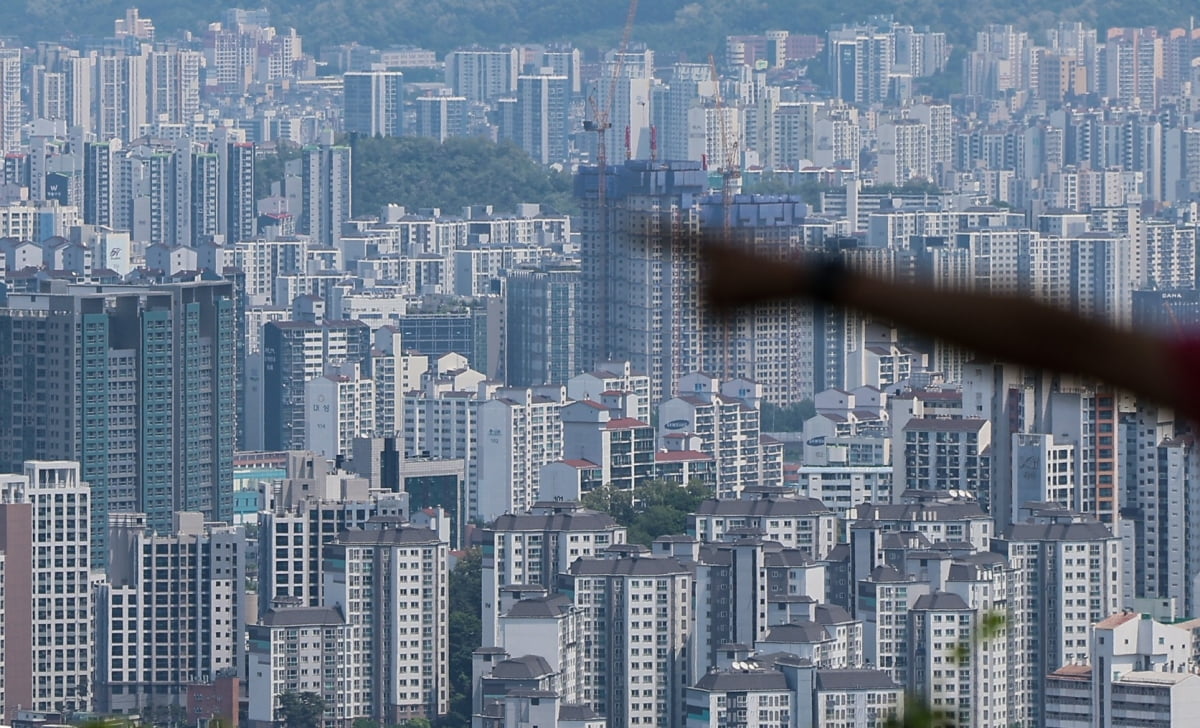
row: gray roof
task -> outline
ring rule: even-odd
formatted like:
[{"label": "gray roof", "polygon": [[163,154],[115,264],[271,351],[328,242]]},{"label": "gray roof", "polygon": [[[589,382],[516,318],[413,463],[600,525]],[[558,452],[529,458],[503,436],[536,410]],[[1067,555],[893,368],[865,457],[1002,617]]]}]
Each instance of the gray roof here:
[{"label": "gray roof", "polygon": [[401,528],[390,528],[366,530],[350,529],[341,532],[333,543],[340,545],[371,546],[410,545],[438,544],[442,542],[435,531],[413,526]]},{"label": "gray roof", "polygon": [[620,527],[612,517],[600,512],[581,508],[575,511],[546,514],[505,514],[498,517],[489,530],[498,531],[542,532],[557,531],[591,531],[612,530]]},{"label": "gray roof", "polygon": [[1013,524],[1006,533],[1005,538],[1010,541],[1088,541],[1105,540],[1113,537],[1109,528],[1099,521],[1081,521],[1083,522],[1039,524],[1030,523],[1020,524]]},{"label": "gray roof", "polygon": [[912,608],[914,610],[968,610],[970,608],[960,596],[956,594],[944,592],[934,592],[936,593],[922,595],[918,597]]},{"label": "gray roof", "polygon": [[988,421],[984,419],[957,419],[935,418],[911,418],[904,426],[903,431],[963,432],[978,432]]},{"label": "gray roof", "polygon": [[776,670],[753,670],[749,671],[716,671],[707,673],[695,684],[695,688],[710,691],[735,692],[750,691],[787,690],[788,686],[783,673]]},{"label": "gray roof", "polygon": [[1007,566],[1008,562],[1003,556],[997,553],[989,551],[986,551],[963,555],[958,556],[956,560],[963,563],[975,565],[981,567],[991,568],[998,565],[1003,566]]},{"label": "gray roof", "polygon": [[269,609],[261,618],[261,624],[265,626],[276,627],[326,625],[341,625],[347,623],[342,615],[335,607],[285,607]]},{"label": "gray roof", "polygon": [[849,544],[842,543],[834,546],[826,556],[825,561],[830,563],[847,562],[851,559],[852,553]]},{"label": "gray roof", "polygon": [[932,544],[927,537],[917,532],[906,531],[902,532],[891,531],[883,534],[881,541],[881,548],[888,549],[926,549]]},{"label": "gray roof", "polygon": [[834,604],[821,604],[815,607],[814,614],[814,621],[823,625],[842,624],[855,621],[848,611],[842,607]]},{"label": "gray roof", "polygon": [[489,676],[495,679],[510,680],[527,680],[541,678],[553,672],[549,664],[543,657],[536,655],[527,655],[520,657],[507,659],[495,664]]},{"label": "gray roof", "polygon": [[800,619],[788,624],[778,625],[771,627],[767,635],[761,642],[766,643],[807,644],[823,642],[831,639],[822,627],[813,621]]},{"label": "gray roof", "polygon": [[870,574],[870,580],[876,582],[904,582],[911,580],[894,567],[886,565],[882,565],[873,569]]},{"label": "gray roof", "polygon": [[631,556],[651,553],[650,549],[642,544],[630,543],[621,543],[619,544],[613,544],[605,548],[601,553],[614,554],[625,554]]},{"label": "gray roof", "polygon": [[[499,588],[503,592],[511,592],[515,594],[529,594],[544,595],[549,592],[548,588],[544,585],[538,584],[514,583],[504,585]],[[520,598],[533,598],[528,596]]]},{"label": "gray roof", "polygon": [[[700,544],[699,558],[700,562],[706,565],[715,566],[728,566],[732,564],[732,550],[728,548],[729,544],[723,544],[720,542],[704,542]],[[725,545],[725,549],[720,547]]]},{"label": "gray roof", "polygon": [[557,698],[558,694],[552,691],[523,688],[517,688],[507,691],[506,695],[510,697],[533,698],[541,698],[548,699]]},{"label": "gray roof", "polygon": [[569,613],[574,604],[566,595],[559,594],[549,596],[525,599],[516,602],[509,610],[506,616],[517,618],[554,618]]},{"label": "gray roof", "polygon": [[888,689],[901,690],[900,686],[895,683],[885,671],[860,669],[817,669],[816,674],[817,689],[822,690],[884,690]]},{"label": "gray roof", "polygon": [[797,594],[773,594],[768,596],[768,603],[776,604],[779,603],[813,603],[817,600],[810,596]]},{"label": "gray roof", "polygon": [[805,566],[815,563],[806,553],[798,549],[780,549],[768,551],[765,555],[764,563],[769,568],[787,568]]},{"label": "gray roof", "polygon": [[751,517],[769,517],[810,516],[834,513],[818,499],[803,497],[793,498],[768,498],[749,500],[707,499],[700,504],[696,511],[696,516]]},{"label": "gray roof", "polygon": [[728,527],[725,531],[726,536],[739,536],[743,537],[737,540],[740,543],[756,543],[761,541],[760,537],[765,534],[765,530],[759,527],[753,526]]},{"label": "gray roof", "polygon": [[583,576],[664,576],[680,574],[690,574],[691,570],[673,557],[654,557],[637,556],[617,558],[599,558],[585,557],[577,559],[571,566],[569,570],[572,575]]},{"label": "gray roof", "polygon": [[956,502],[952,503],[877,504],[860,504],[854,511],[854,520],[859,521],[867,520],[884,521],[945,521],[969,519],[986,519],[991,518],[977,502]]},{"label": "gray roof", "polygon": [[951,564],[947,577],[951,581],[973,581],[982,579],[979,565],[957,561]]},{"label": "gray roof", "polygon": [[599,717],[590,706],[578,704],[560,704],[558,719],[561,721],[588,721],[597,719]]}]

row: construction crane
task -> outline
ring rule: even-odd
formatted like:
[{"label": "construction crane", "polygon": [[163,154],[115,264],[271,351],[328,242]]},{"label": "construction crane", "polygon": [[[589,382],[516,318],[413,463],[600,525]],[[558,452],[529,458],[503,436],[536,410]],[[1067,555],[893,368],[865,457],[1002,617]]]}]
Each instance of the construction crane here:
[{"label": "construction crane", "polygon": [[638,5],[638,0],[631,0],[628,9],[617,54],[616,61],[610,80],[604,108],[600,109],[594,95],[589,97],[588,103],[592,118],[583,120],[583,130],[597,134],[596,158],[599,181],[598,198],[599,206],[603,211],[606,194],[604,180],[606,175],[607,159],[607,131],[612,128],[611,115],[618,84],[623,72],[627,50]]},{"label": "construction crane", "polygon": [[[741,174],[738,156],[738,145],[730,133],[721,91],[721,82],[714,57],[710,54],[708,59],[712,80],[715,85],[713,106],[717,119],[721,155],[722,159],[718,168],[722,181],[721,193],[722,215],[722,240],[727,244],[732,241],[733,223],[733,204]],[[729,317],[725,317],[722,323],[723,378],[728,379],[732,376],[730,361],[731,328],[732,324]]]},{"label": "construction crane", "polygon": [[722,159],[718,169],[722,179],[723,234],[728,240],[732,229],[732,205],[741,174],[740,165],[738,161],[738,144],[729,131],[721,90],[720,79],[714,58],[710,53],[709,63],[712,79],[715,84],[714,99],[714,111],[717,117],[720,147]]},{"label": "construction crane", "polygon": [[[596,138],[597,198],[598,232],[602,246],[608,246],[609,211],[607,205],[607,135],[612,126],[611,115],[619,81],[623,73],[625,59],[639,0],[630,0],[618,50],[603,108],[598,104],[594,94],[589,96],[588,103],[591,118],[583,120],[583,127],[586,132],[595,132]],[[607,341],[608,337],[608,250],[598,257],[599,261],[597,288],[603,293],[597,303],[597,334]],[[610,350],[602,353],[608,358],[613,354]]]}]

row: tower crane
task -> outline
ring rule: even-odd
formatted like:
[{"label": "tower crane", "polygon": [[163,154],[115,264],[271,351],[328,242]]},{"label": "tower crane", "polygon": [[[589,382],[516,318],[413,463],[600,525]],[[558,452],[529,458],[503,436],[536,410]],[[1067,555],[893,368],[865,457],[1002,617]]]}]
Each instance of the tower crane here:
[{"label": "tower crane", "polygon": [[[732,243],[733,221],[733,204],[741,174],[737,144],[730,132],[721,90],[721,83],[714,57],[710,54],[708,58],[712,80],[715,84],[714,99],[714,112],[717,117],[721,155],[721,163],[718,168],[722,181],[721,195],[722,213],[722,239],[726,245]],[[732,323],[728,317],[723,317],[722,328],[723,378],[728,379],[732,376],[730,363],[731,329]]]},{"label": "tower crane", "polygon": [[[607,135],[612,126],[611,115],[618,84],[623,72],[626,54],[631,35],[639,0],[630,0],[613,71],[609,81],[608,92],[602,109],[593,94],[587,99],[591,118],[584,120],[583,127],[586,132],[594,132],[596,136],[597,198],[598,232],[601,244],[607,248],[611,243],[608,239],[609,217],[607,202]],[[597,324],[596,333],[607,342],[608,336],[608,251],[597,257],[599,263],[596,274],[599,279],[596,283],[601,295],[597,303]],[[611,356],[612,351],[605,351],[605,356]]]}]

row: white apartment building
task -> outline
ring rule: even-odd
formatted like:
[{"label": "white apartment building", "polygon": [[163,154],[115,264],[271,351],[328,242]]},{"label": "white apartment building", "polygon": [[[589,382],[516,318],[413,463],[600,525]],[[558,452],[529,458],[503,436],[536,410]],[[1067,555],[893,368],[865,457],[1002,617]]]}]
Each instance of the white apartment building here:
[{"label": "white apartment building", "polygon": [[766,496],[762,498],[731,500],[708,499],[702,502],[695,512],[689,516],[689,532],[702,542],[728,540],[742,537],[752,530],[765,540],[778,542],[786,548],[797,548],[813,559],[823,559],[837,543],[838,519],[836,513],[817,500],[811,498]]},{"label": "white apartment building", "polygon": [[258,515],[259,534],[259,613],[263,614],[272,607],[293,605],[315,607],[323,605],[324,561],[317,555],[342,531],[353,528],[364,528],[369,519],[377,516],[402,517],[407,515],[407,505],[402,496],[373,494],[369,490],[369,480],[343,474],[325,474],[322,461],[309,453],[293,453],[289,471],[294,476],[280,484],[280,491]]},{"label": "white apartment building", "polygon": [[303,276],[307,271],[308,248],[310,244],[309,238],[304,236],[292,236],[273,239],[260,239],[241,241],[232,246],[233,264],[244,272],[246,293],[252,306],[289,306],[293,299],[279,295],[275,281],[282,275]]},{"label": "white apartment building", "polygon": [[982,419],[953,419],[914,417],[898,427],[894,437],[893,480],[895,491],[920,490],[967,493],[979,501],[984,510],[990,510],[993,502],[991,456],[992,429],[990,421]]},{"label": "white apartment building", "polygon": [[369,525],[366,530],[346,530],[324,549],[324,557],[331,562],[324,575],[326,606],[338,609],[350,624],[364,626],[354,630],[344,644],[346,673],[353,676],[348,685],[348,699],[367,708],[363,716],[391,724],[417,717],[432,718],[449,711],[448,652],[448,544],[433,531],[409,526],[386,528]]},{"label": "white apartment building", "polygon": [[567,595],[552,594],[542,597],[532,597],[517,601],[500,617],[498,646],[513,654],[535,655],[545,660],[550,669],[557,674],[557,693],[564,703],[578,703],[581,696],[581,649],[580,632],[582,628],[582,612]]},{"label": "white apartment building", "polygon": [[513,605],[502,603],[502,587],[513,585],[539,585],[546,589],[553,589],[558,574],[565,573],[578,558],[599,554],[609,547],[626,542],[626,529],[606,514],[584,509],[577,502],[541,503],[527,513],[501,515],[484,531],[483,540],[482,596],[483,628],[482,644],[486,647],[498,645],[499,637],[499,619]]},{"label": "white apartment building", "polygon": [[[1026,638],[1019,643],[1024,646],[1009,657],[1017,703],[1010,703],[1010,721],[1040,721],[1045,675],[1062,665],[1085,663],[1089,660],[1089,637],[1092,625],[1119,611],[1121,558],[1120,541],[1103,523],[1076,517],[1050,518],[1047,522],[1014,524],[993,541],[992,550],[1007,558],[1014,571],[1013,608],[1010,613],[1014,629],[1025,631]],[[1021,706],[1021,698],[1030,702]]]},{"label": "white apartment building", "polygon": [[807,619],[793,619],[790,623],[772,626],[766,636],[754,642],[755,651],[765,653],[785,653],[795,655],[810,662],[817,667],[839,669],[861,667],[863,663],[863,622],[852,619],[842,608],[825,605],[820,618],[824,623]]},{"label": "white apartment building", "polygon": [[454,89],[455,95],[464,96],[471,102],[491,102],[502,96],[510,96],[516,91],[518,75],[520,71],[520,48],[511,48],[503,50],[461,49],[451,52],[445,59],[445,82]]},{"label": "white apartment building", "polygon": [[887,465],[871,466],[861,465],[831,464],[822,466],[804,465],[799,467],[798,474],[797,492],[800,496],[817,500],[836,513],[839,519],[846,519],[857,505],[864,503],[887,503],[892,501],[893,490],[892,486],[893,468]]},{"label": "white apartment building", "polygon": [[1107,617],[1093,626],[1090,663],[1095,666],[1102,666],[1113,675],[1149,671],[1167,673],[1188,672],[1192,657],[1192,635],[1187,629],[1153,620],[1150,615],[1128,611]]},{"label": "white apartment building", "polygon": [[973,716],[972,704],[983,698],[971,691],[975,665],[970,658],[980,615],[956,594],[935,592],[919,596],[908,612],[908,689],[919,696],[935,711],[942,712],[963,725],[976,725],[970,721]]},{"label": "white apartment building", "polygon": [[1112,684],[1112,708],[1110,721],[1093,723],[1108,728],[1172,728],[1176,726],[1193,725],[1200,721],[1200,676],[1186,673],[1169,673],[1136,671],[1124,674]]},{"label": "white apartment building", "polygon": [[493,294],[492,287],[493,283],[500,278],[503,270],[511,270],[527,264],[536,265],[542,257],[552,252],[547,248],[530,245],[481,245],[477,244],[453,251],[453,268],[454,294],[464,296],[485,296]]},{"label": "white apartment building", "polygon": [[248,665],[249,725],[253,728],[271,728],[278,725],[280,718],[280,696],[289,693],[311,693],[321,696],[326,706],[324,725],[328,728],[347,728],[355,718],[369,714],[359,693],[351,690],[352,675],[346,668],[349,656],[346,648],[354,631],[339,609],[328,607],[290,607],[269,610],[254,624],[248,625],[249,661]]},{"label": "white apartment building", "polygon": [[1196,231],[1194,227],[1188,227],[1161,220],[1139,220],[1137,228],[1141,275],[1137,283],[1139,287],[1150,285],[1160,290],[1189,288],[1194,285],[1196,269]]},{"label": "white apartment building", "polygon": [[484,375],[474,370],[444,371],[439,368],[424,374],[421,389],[404,394],[402,399],[403,415],[400,433],[403,439],[403,450],[407,456],[449,459],[462,458],[468,465],[468,496],[467,513],[474,514],[477,510],[477,493],[474,476],[478,443],[477,417],[480,403],[498,389],[497,385],[485,382]]},{"label": "white apartment building", "polygon": [[754,407],[742,398],[734,396],[714,377],[701,373],[694,373],[682,377],[675,397],[664,401],[658,407],[660,442],[673,435],[696,435],[700,442],[699,451],[712,455],[716,463],[718,496],[724,498],[734,497],[746,487],[761,485],[779,485],[778,481],[764,484],[762,450],[760,436],[760,415],[755,398],[749,398]]},{"label": "white apartment building", "polygon": [[1200,453],[1192,437],[1177,434],[1176,418],[1169,410],[1147,405],[1139,406],[1134,417],[1122,424],[1123,442],[1130,444],[1122,453],[1127,479],[1135,484],[1121,502],[1136,509],[1132,528],[1123,530],[1137,535],[1133,564],[1126,574],[1125,590],[1137,597],[1174,600],[1181,614],[1194,615],[1198,601],[1196,576],[1200,569],[1200,536],[1191,525],[1200,519],[1200,506],[1190,494],[1200,468]]},{"label": "white apartment building", "polygon": [[[1015,582],[1013,570],[995,554],[985,552],[951,561],[947,571],[931,569],[932,586],[960,599],[972,613],[972,635],[966,653],[968,660],[958,686],[960,722],[991,728],[1006,728],[1011,725],[1008,706],[1013,700],[1014,686],[1009,682],[1008,667],[1011,653],[1017,650],[1024,635],[1001,617],[1012,602],[1012,589]],[[944,600],[939,603],[941,591],[933,592],[932,607],[945,606]],[[947,624],[948,614],[943,614],[943,638]],[[937,638],[937,624],[934,620],[932,637]],[[933,677],[939,668],[935,663]]]},{"label": "white apartment building", "polygon": [[1056,442],[1055,436],[1047,434],[1014,433],[1012,447],[1012,499],[1009,506],[1015,514],[1022,505],[1032,502],[1051,502],[1059,504],[1066,508],[1078,508],[1081,502],[1078,491],[1074,464],[1075,448],[1073,444]]},{"label": "white apartment building", "polygon": [[862,504],[855,508],[847,523],[847,529],[869,528],[884,533],[915,532],[925,537],[931,543],[957,542],[968,543],[977,551],[989,551],[994,533],[994,522],[978,503],[968,499],[956,498],[934,499],[919,499],[914,502],[894,504]]},{"label": "white apartment building", "polygon": [[786,672],[794,673],[797,686],[796,715],[797,725],[807,725],[816,728],[883,728],[895,717],[903,717],[904,689],[883,670],[861,669],[819,669],[809,665],[795,665],[780,662],[780,667]]},{"label": "white apartment building", "polygon": [[879,148],[877,174],[878,182],[885,184],[902,185],[912,180],[932,180],[932,162],[929,126],[915,119],[900,119],[879,126],[878,133]]},{"label": "white apartment building", "polygon": [[739,669],[710,671],[686,690],[686,728],[706,728],[713,725],[720,725],[729,728],[773,728],[783,725],[796,725],[795,704],[795,693],[788,684],[785,675],[777,670],[737,663]]},{"label": "white apartment building", "polygon": [[1126,612],[1110,616],[1093,626],[1090,664],[1069,664],[1047,675],[1046,728],[1082,728],[1089,725],[1110,728],[1140,726],[1160,727],[1191,725],[1200,719],[1200,679],[1191,668],[1192,636],[1189,630],[1156,621],[1146,614]]},{"label": "white apartment building", "polygon": [[894,328],[870,324],[854,330],[853,334],[858,340],[847,348],[845,360],[845,385],[856,392],[868,388],[884,390],[895,388],[897,384],[906,381],[923,363],[922,358],[915,352],[900,346],[898,333]]},{"label": "white apartment building", "polygon": [[[34,711],[56,712],[69,703],[76,710],[91,709],[92,649],[95,632],[90,569],[90,523],[91,495],[89,485],[81,480],[79,464],[72,461],[25,461],[22,475],[0,475],[0,525],[5,554],[5,705]],[[17,569],[27,557],[30,571],[19,575]]]},{"label": "white apartment building", "polygon": [[404,352],[401,333],[392,326],[384,325],[373,331],[373,348],[371,358],[372,375],[375,382],[376,410],[375,417],[377,430],[383,437],[400,433],[403,417],[403,399],[406,394],[419,389],[422,377],[429,369],[429,356]]},{"label": "white apartment building", "polygon": [[930,584],[916,580],[914,576],[903,574],[891,566],[877,566],[865,577],[858,580],[852,587],[856,606],[855,613],[864,623],[864,651],[866,660],[901,685],[908,685],[908,612],[920,597],[930,592]]},{"label": "white apartment building", "polygon": [[583,701],[608,719],[610,728],[630,728],[634,726],[683,726],[685,713],[684,690],[692,681],[686,652],[690,644],[693,621],[691,610],[692,575],[690,567],[671,557],[632,557],[616,558],[584,557],[571,564],[568,580],[578,606],[583,610],[583,658],[582,671]]},{"label": "white apartment building", "polygon": [[635,371],[629,361],[619,362],[598,362],[591,371],[576,375],[567,381],[567,397],[572,400],[592,400],[613,409],[620,409],[626,417],[649,423],[651,415],[650,394],[651,388],[649,376]]},{"label": "white apartment building", "polygon": [[1089,232],[1067,239],[1039,236],[1031,240],[1028,255],[1030,294],[1046,303],[1074,311],[1083,316],[1098,318],[1116,325],[1129,326],[1132,316],[1132,291],[1140,286],[1137,270],[1140,262],[1137,244],[1129,234],[1122,235],[1100,232]]},{"label": "white apartment building", "polygon": [[52,237],[67,237],[71,228],[83,224],[79,209],[75,206],[60,205],[57,201],[26,201],[20,200],[0,205],[0,237],[33,242],[39,244]]},{"label": "white apartment building", "polygon": [[244,660],[246,544],[242,528],[204,523],[201,513],[175,512],[173,535],[156,535],[148,529],[145,514],[110,513],[109,567],[106,581],[97,585],[95,595],[97,629],[95,695],[97,711],[108,713],[135,713],[149,706],[167,702],[186,705],[186,684],[213,682],[223,670],[240,670]]},{"label": "white apartment building", "polygon": [[476,413],[480,400],[495,388],[484,384],[485,375],[470,369],[458,373],[431,371],[423,375],[420,389],[405,393],[402,399],[404,448],[406,453],[416,456],[472,459],[475,447],[475,431]]},{"label": "white apartment building", "polygon": [[523,513],[538,501],[541,467],[562,458],[563,430],[559,411],[566,402],[566,387],[559,386],[519,389],[501,389],[490,399],[480,404],[478,410],[478,442],[474,516],[484,521],[490,521],[505,513]]},{"label": "white apartment building", "polygon": [[815,149],[815,138],[817,119],[823,105],[818,102],[780,102],[775,108],[769,119],[770,146],[768,158],[763,161],[770,161],[771,167],[778,170],[799,168],[803,160],[813,161]]},{"label": "white apartment building", "polygon": [[[568,461],[584,460],[596,464],[600,469],[600,482],[620,489],[629,490],[655,476],[655,437],[653,427],[645,422],[630,418],[614,417],[611,410],[596,402],[581,399],[564,405],[559,409],[563,432],[562,457]],[[544,492],[541,498],[549,499]]]},{"label": "white apartment building", "polygon": [[362,375],[358,363],[345,365],[305,383],[305,449],[332,460],[339,456],[349,457],[352,453],[354,439],[360,437],[372,437],[376,435],[375,417],[376,413],[375,379]]}]

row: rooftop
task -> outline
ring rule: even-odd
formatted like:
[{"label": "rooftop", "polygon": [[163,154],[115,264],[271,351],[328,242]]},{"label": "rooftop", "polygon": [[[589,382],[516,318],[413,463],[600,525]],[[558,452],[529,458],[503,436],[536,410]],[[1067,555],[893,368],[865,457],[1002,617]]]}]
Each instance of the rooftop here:
[{"label": "rooftop", "polygon": [[567,596],[560,594],[556,594],[547,596],[523,599],[515,603],[509,610],[506,616],[513,618],[556,618],[570,612],[573,607],[573,603]]},{"label": "rooftop", "polygon": [[755,670],[739,670],[715,671],[707,673],[696,682],[695,688],[715,692],[784,691],[788,689],[787,683],[783,673],[777,670]]},{"label": "rooftop", "polygon": [[347,624],[340,611],[332,607],[285,607],[269,609],[261,618],[261,625],[273,627],[308,626],[333,626]]},{"label": "rooftop", "polygon": [[851,669],[826,669],[817,671],[817,689],[822,690],[842,690],[846,691],[863,690],[901,690],[900,686],[895,683],[886,672],[879,670]]}]

